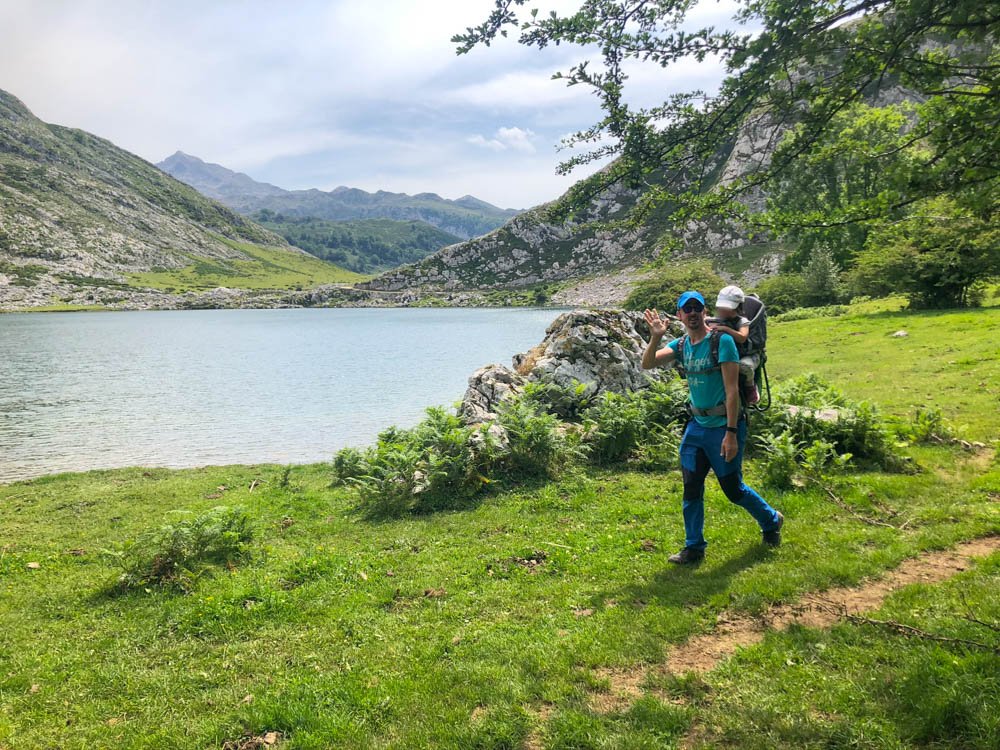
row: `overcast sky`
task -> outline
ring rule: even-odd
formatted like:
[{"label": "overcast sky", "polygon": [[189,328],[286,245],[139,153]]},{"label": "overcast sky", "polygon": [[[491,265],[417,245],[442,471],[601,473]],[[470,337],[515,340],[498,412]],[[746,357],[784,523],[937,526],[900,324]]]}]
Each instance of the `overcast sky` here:
[{"label": "overcast sky", "polygon": [[[433,191],[449,199],[469,194],[503,207],[524,208],[555,198],[588,171],[557,177],[554,166],[568,154],[555,150],[561,138],[600,119],[595,97],[582,87],[569,88],[549,77],[583,56],[578,49],[561,46],[540,52],[507,42],[457,57],[449,37],[485,19],[493,0],[301,0],[1,0],[0,5],[0,87],[18,97],[43,121],[85,129],[156,163],[178,149],[287,189],[351,187],[412,193]],[[722,76],[718,64],[708,63],[667,73],[646,71],[633,78],[635,101],[660,102],[672,91],[715,86]],[[702,0],[697,19],[726,26],[733,7],[731,0]],[[539,0],[528,7],[576,7],[572,0]]]}]

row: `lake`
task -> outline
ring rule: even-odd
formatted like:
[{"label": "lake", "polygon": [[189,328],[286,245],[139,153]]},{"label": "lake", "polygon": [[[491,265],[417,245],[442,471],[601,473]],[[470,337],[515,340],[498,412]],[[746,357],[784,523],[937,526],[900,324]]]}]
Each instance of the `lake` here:
[{"label": "lake", "polygon": [[269,462],[300,463],[327,460],[341,447],[367,445],[387,426],[414,426],[429,405],[451,405],[463,396],[468,378],[477,367],[496,362],[510,366],[511,356],[537,345],[559,310],[519,309],[299,309],[291,310],[233,310],[82,313],[37,313],[0,315],[0,483],[56,472],[134,466],[188,467],[213,464]]}]

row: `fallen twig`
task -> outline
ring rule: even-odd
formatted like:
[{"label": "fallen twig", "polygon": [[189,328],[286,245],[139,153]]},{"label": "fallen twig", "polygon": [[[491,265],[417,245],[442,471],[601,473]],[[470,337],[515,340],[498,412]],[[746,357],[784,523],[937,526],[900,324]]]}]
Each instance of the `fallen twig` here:
[{"label": "fallen twig", "polygon": [[1000,647],[971,640],[954,638],[933,634],[905,624],[889,620],[880,620],[864,617],[860,615],[845,614],[845,618],[852,623],[865,624],[880,627],[908,637],[913,637],[925,640],[962,645],[989,651],[1000,654]]},{"label": "fallen twig", "polygon": [[249,492],[253,493],[253,491],[260,483],[258,479],[254,479],[249,486]]},{"label": "fallen twig", "polygon": [[869,525],[899,530],[905,527],[910,522],[906,522],[901,526],[899,526],[864,515],[858,512],[854,509],[834,492],[831,488],[815,478],[809,478],[812,482],[824,490],[830,501],[856,519],[861,521]]}]

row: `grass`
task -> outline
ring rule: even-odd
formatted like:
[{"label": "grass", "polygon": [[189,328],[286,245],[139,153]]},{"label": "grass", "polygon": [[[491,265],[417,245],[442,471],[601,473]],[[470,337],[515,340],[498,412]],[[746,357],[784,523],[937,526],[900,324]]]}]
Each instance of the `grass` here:
[{"label": "grass", "polygon": [[[1000,307],[961,311],[924,312],[893,310],[891,303],[876,301],[840,317],[782,322],[769,337],[768,371],[776,380],[810,370],[839,386],[855,398],[873,401],[888,413],[902,417],[923,406],[935,406],[970,440],[990,441],[997,436],[997,403],[1000,398]],[[895,339],[891,335],[902,330],[908,335]],[[871,313],[869,308],[891,308]]]},{"label": "grass", "polygon": [[344,269],[309,255],[229,240],[219,237],[229,246],[249,256],[250,260],[211,260],[191,258],[193,262],[183,268],[130,274],[129,281],[134,286],[177,292],[194,291],[222,287],[249,289],[307,289],[321,284],[342,283],[353,283],[364,280],[368,277]]},{"label": "grass", "polygon": [[[774,634],[702,678],[662,677],[634,704],[602,715],[589,700],[607,687],[602,670],[660,665],[669,646],[710,628],[722,610],[753,611],[811,590],[857,582],[914,554],[999,530],[1000,464],[992,454],[946,445],[911,448],[920,474],[855,473],[835,480],[837,492],[860,507],[872,495],[910,521],[903,531],[860,524],[813,490],[764,493],[789,519],[782,548],[765,551],[751,521],[708,484],[709,555],[697,569],[676,569],[664,562],[680,541],[679,474],[591,470],[548,484],[502,487],[470,509],[375,523],[360,516],[350,490],[330,488],[328,465],[215,467],[182,471],[130,469],[51,476],[0,488],[0,748],[218,747],[245,734],[282,733],[282,748],[519,748],[530,736],[544,748],[676,748],[688,733],[712,747],[989,747],[1000,736],[995,709],[1000,658],[988,653],[906,639],[858,625]],[[909,382],[935,377],[937,339],[921,331],[962,329],[949,339],[953,357],[995,375],[996,361],[984,363],[982,326],[997,321],[999,310],[976,313],[980,336],[965,335],[965,313],[905,316],[909,339],[881,338],[893,315],[777,324],[772,331],[772,368],[783,375],[798,371],[792,360],[820,333],[833,379],[853,398],[875,390],[864,377],[878,352],[891,351]],[[189,593],[153,586],[122,594],[101,552],[178,518],[176,509],[199,514],[221,504],[247,509],[256,530],[249,561],[201,575]],[[1000,619],[995,555],[948,584],[905,588],[887,602],[884,614],[936,632],[968,637],[967,606],[986,622]],[[900,415],[920,404],[955,413],[974,435],[995,434],[1000,421],[996,408],[970,416],[958,390],[938,387],[930,393],[884,389],[877,400]],[[844,325],[865,326],[865,336],[850,336]],[[748,482],[760,484],[751,462]]]}]

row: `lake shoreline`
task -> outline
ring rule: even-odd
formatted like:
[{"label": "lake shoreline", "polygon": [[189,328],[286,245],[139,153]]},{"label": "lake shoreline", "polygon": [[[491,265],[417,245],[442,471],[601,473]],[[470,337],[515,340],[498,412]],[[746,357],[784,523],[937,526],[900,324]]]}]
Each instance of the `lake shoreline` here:
[{"label": "lake shoreline", "polygon": [[366,445],[389,426],[409,427],[419,422],[428,406],[453,404],[464,396],[470,374],[489,363],[510,363],[512,356],[536,346],[560,311],[546,308],[473,308],[287,309],[271,310],[108,311],[100,315],[11,315],[0,325],[0,482],[47,474],[150,465],[188,468],[208,465],[309,463],[329,459],[338,449]]}]

